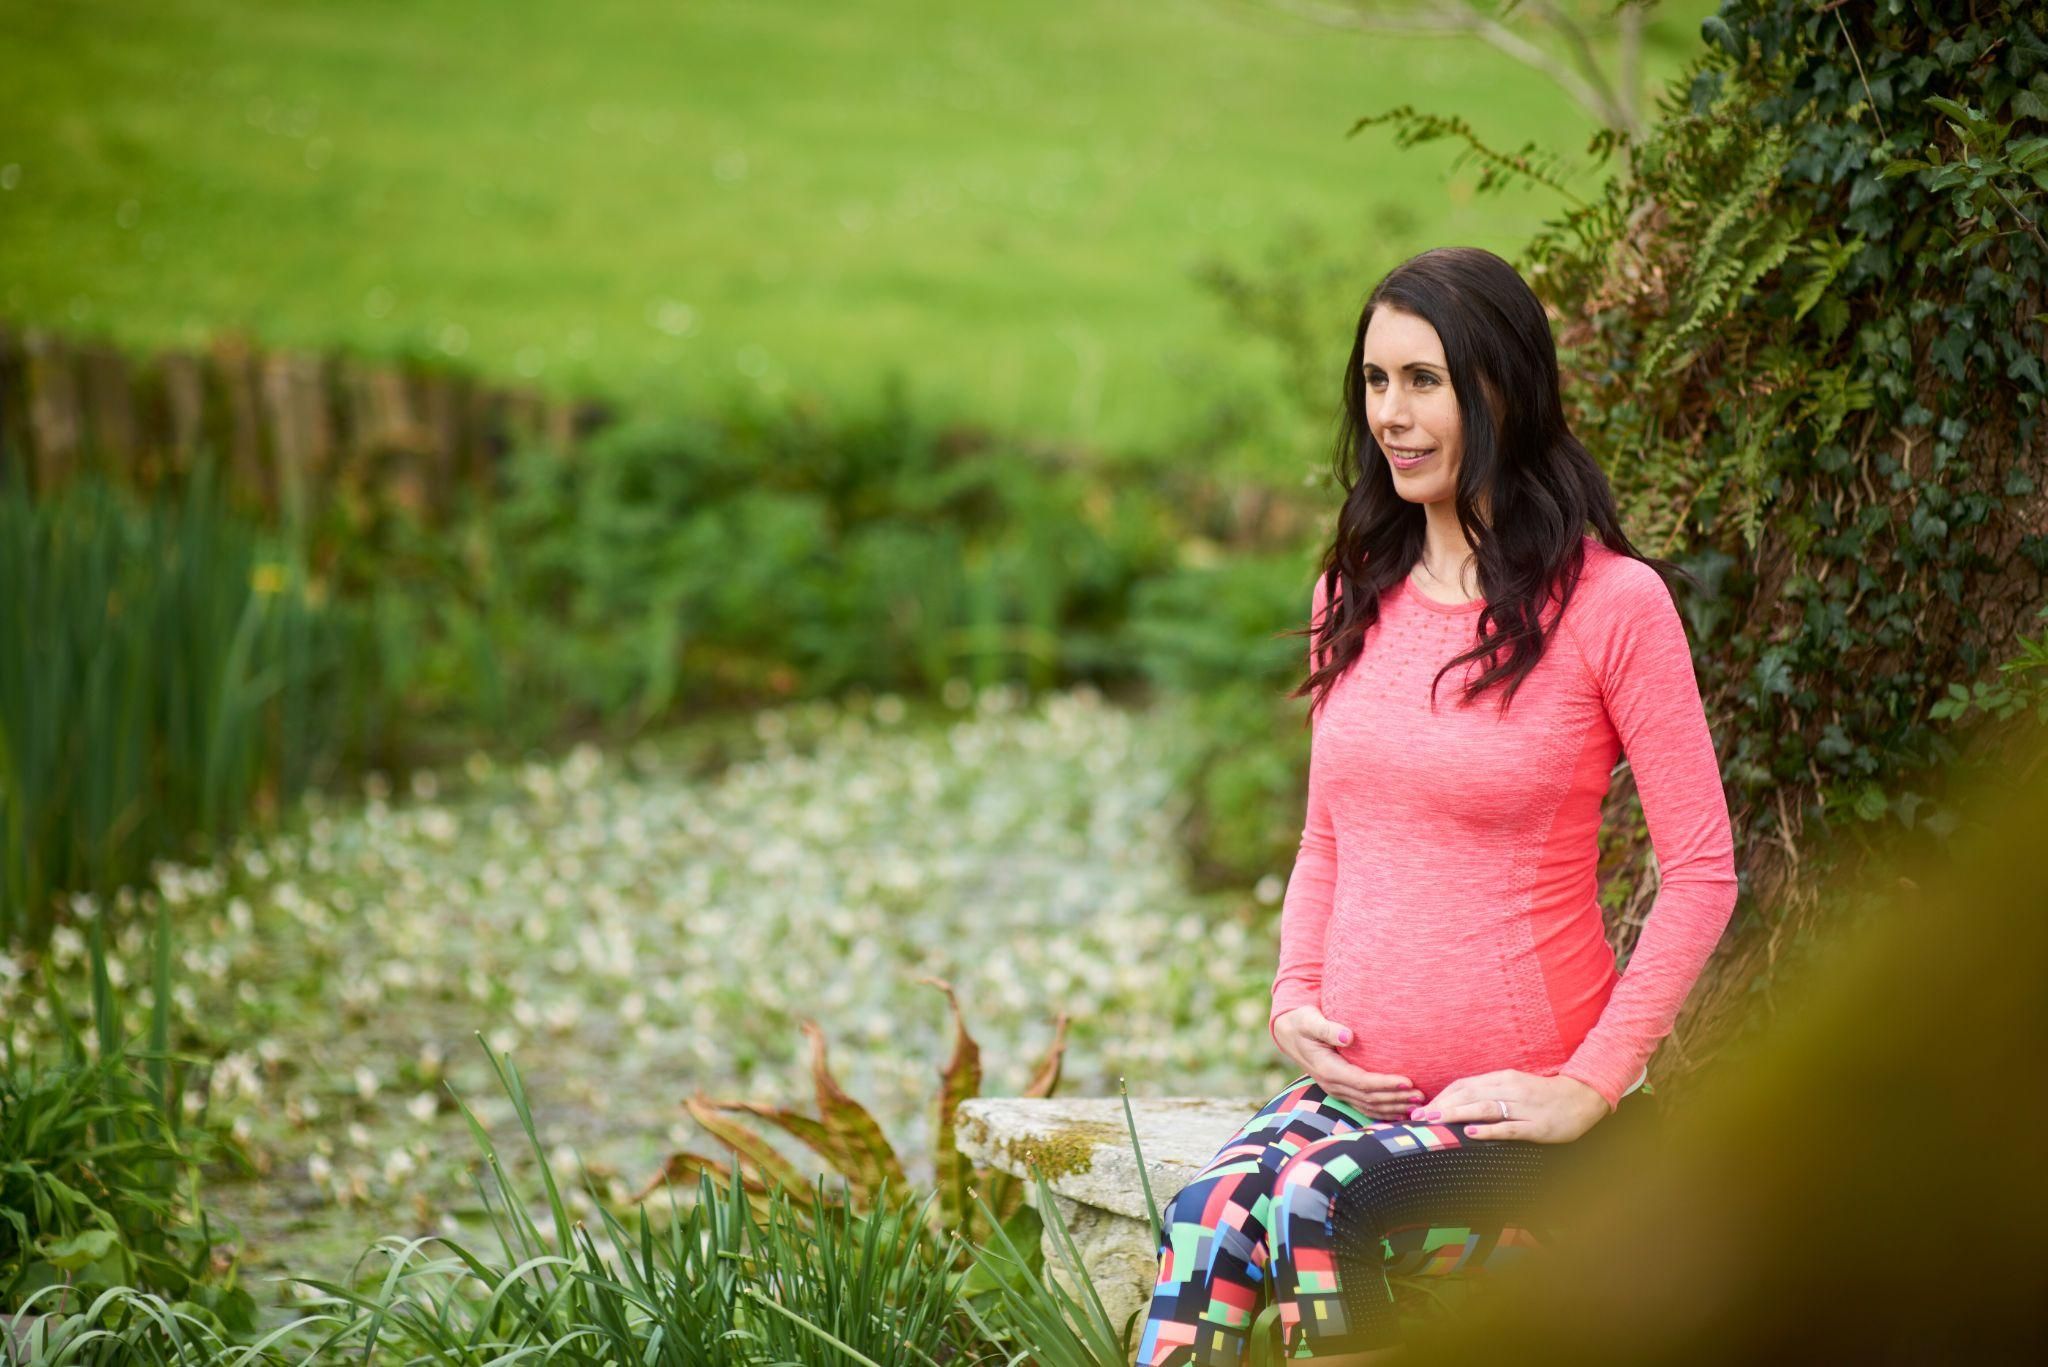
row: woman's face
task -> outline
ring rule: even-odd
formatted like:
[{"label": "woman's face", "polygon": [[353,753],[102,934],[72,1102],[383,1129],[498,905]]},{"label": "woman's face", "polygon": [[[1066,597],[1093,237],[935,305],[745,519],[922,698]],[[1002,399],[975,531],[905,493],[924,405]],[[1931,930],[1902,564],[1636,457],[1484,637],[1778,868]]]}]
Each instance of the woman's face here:
[{"label": "woman's face", "polygon": [[1430,322],[1383,304],[1374,309],[1364,337],[1362,363],[1368,425],[1391,469],[1395,490],[1410,502],[1429,504],[1453,498],[1462,451],[1462,421],[1440,338]]}]

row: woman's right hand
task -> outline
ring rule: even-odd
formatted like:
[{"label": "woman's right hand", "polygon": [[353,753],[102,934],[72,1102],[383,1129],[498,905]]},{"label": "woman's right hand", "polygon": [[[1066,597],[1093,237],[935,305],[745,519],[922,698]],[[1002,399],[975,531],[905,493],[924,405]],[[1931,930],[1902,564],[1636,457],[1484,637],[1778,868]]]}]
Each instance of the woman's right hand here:
[{"label": "woman's right hand", "polygon": [[1375,1119],[1406,1122],[1413,1107],[1424,1098],[1405,1075],[1368,1072],[1345,1061],[1337,1051],[1351,1042],[1350,1030],[1326,1018],[1313,1006],[1300,1006],[1286,1012],[1273,1022],[1273,1034],[1282,1051],[1328,1094],[1359,1109]]}]

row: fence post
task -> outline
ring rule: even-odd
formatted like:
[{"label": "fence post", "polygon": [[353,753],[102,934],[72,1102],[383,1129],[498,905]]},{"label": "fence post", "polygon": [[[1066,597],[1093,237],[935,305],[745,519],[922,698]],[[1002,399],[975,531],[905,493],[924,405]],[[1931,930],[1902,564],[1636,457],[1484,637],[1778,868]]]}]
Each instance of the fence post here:
[{"label": "fence post", "polygon": [[26,343],[29,398],[29,425],[32,433],[31,484],[39,496],[57,488],[77,463],[81,438],[77,390],[69,348],[59,339],[38,328],[27,333]]}]

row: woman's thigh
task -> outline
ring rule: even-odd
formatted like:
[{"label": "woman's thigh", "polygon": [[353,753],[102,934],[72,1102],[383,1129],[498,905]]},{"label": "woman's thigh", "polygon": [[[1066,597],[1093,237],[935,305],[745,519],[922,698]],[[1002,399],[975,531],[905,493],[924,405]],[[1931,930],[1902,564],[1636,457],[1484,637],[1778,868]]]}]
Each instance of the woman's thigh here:
[{"label": "woman's thigh", "polygon": [[1212,1157],[1162,1210],[1162,1242],[1170,1248],[1176,1245],[1176,1228],[1182,1241],[1201,1231],[1228,1228],[1242,1232],[1249,1245],[1238,1252],[1263,1266],[1271,1200],[1281,1167],[1312,1143],[1356,1131],[1371,1121],[1347,1103],[1329,1096],[1305,1074],[1271,1097],[1220,1146]]},{"label": "woman's thigh", "polygon": [[1636,1133],[1657,1131],[1659,1120],[1654,1101],[1631,1097],[1578,1141],[1561,1144],[1465,1137],[1463,1125],[1384,1125],[1365,1131],[1342,1147],[1350,1163],[1339,1182],[1329,1184],[1328,1225],[1340,1263],[1355,1267],[1360,1259],[1373,1258],[1390,1277],[1468,1274],[1503,1264],[1553,1241],[1559,1232],[1550,1198],[1557,1185],[1578,1170],[1607,1163],[1614,1148]]},{"label": "woman's thigh", "polygon": [[1329,1096],[1305,1074],[1275,1094],[1256,1111],[1219,1148],[1193,1181],[1198,1182],[1222,1169],[1236,1169],[1253,1160],[1274,1174],[1290,1156],[1315,1140],[1360,1129],[1372,1122],[1348,1103]]}]

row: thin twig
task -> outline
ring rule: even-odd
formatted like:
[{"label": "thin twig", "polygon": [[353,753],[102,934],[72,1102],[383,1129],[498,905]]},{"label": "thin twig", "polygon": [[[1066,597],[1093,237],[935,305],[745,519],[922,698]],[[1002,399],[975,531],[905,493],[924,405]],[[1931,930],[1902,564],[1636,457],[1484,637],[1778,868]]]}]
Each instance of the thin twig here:
[{"label": "thin twig", "polygon": [[1498,50],[1552,78],[1576,101],[1611,127],[1623,127],[1614,103],[1565,64],[1466,2],[1451,9],[1405,15],[1397,19],[1378,17],[1361,10],[1308,0],[1268,0],[1273,7],[1326,26],[1397,35],[1441,37],[1476,36]]},{"label": "thin twig", "polygon": [[2048,250],[2048,238],[2045,238],[2035,222],[2027,217],[1994,180],[1989,184],[1993,190],[2025,228],[2028,233],[2046,250]]},{"label": "thin twig", "polygon": [[1889,136],[1885,129],[1856,48],[1838,8],[1831,6],[1829,11],[1834,14],[1843,36],[1850,49],[1874,119],[1879,129],[1881,139],[1889,143]]}]

